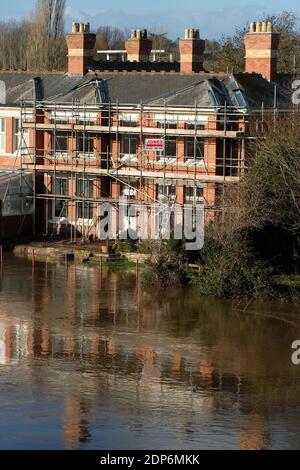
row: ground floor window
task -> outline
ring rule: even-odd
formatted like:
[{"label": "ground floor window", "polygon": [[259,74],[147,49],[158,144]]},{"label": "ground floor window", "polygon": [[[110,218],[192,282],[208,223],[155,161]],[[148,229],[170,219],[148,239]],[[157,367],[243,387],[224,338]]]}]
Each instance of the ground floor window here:
[{"label": "ground floor window", "polygon": [[67,216],[67,203],[65,199],[62,197],[60,200],[60,196],[66,196],[68,195],[68,179],[65,177],[52,178],[52,194],[56,195],[55,202],[55,217],[60,218],[66,218]]},{"label": "ground floor window", "polygon": [[175,200],[176,198],[176,188],[175,186],[167,185],[158,185],[157,188],[157,199],[159,200],[165,197],[166,198],[170,200]]},{"label": "ground floor window", "polygon": [[6,122],[5,118],[0,118],[0,152],[5,152],[6,150]]},{"label": "ground floor window", "polygon": [[137,189],[139,185],[139,184],[136,179],[131,179],[127,182],[121,183],[121,195],[126,197],[130,199],[136,199],[137,195]]},{"label": "ground floor window", "polygon": [[[76,186],[76,196],[84,198],[93,198],[93,180],[89,179],[77,179]],[[77,203],[77,219],[93,219],[93,203],[89,201],[83,201]]]},{"label": "ground floor window", "polygon": [[203,188],[195,187],[185,187],[185,202],[187,203],[191,203],[195,202],[195,203],[199,204],[203,202]]}]

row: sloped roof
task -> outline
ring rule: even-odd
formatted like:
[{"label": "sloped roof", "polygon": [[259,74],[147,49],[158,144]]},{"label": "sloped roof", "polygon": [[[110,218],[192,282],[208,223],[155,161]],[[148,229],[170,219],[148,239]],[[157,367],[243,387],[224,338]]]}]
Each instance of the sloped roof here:
[{"label": "sloped roof", "polygon": [[0,72],[0,80],[4,82],[6,86],[6,104],[20,104],[24,100],[29,100],[58,99],[58,100],[87,80],[85,77],[76,76],[60,73],[37,74],[22,72]]},{"label": "sloped roof", "polygon": [[[71,103],[74,99],[82,104],[114,103],[118,101],[122,104],[135,104],[144,103],[162,105],[184,106],[215,107],[227,105],[236,107],[259,108],[263,103],[265,107],[273,107],[275,91],[274,85],[258,74],[214,74],[202,72],[198,74],[185,75],[180,73],[130,72],[102,72],[88,73],[85,77],[60,73],[46,73],[40,75],[22,72],[0,72],[0,79],[6,84],[6,103],[12,105],[20,105],[22,100],[53,101]],[[289,102],[289,96],[282,85],[276,84],[276,102],[278,107],[287,107]]]},{"label": "sloped roof", "polygon": [[243,93],[247,102],[249,107],[254,108],[254,107],[258,108],[263,105],[265,108],[269,108],[273,107],[275,102],[278,108],[287,107],[290,100],[290,91],[278,82],[275,84],[268,81],[259,74],[251,73],[241,73],[235,75],[234,78],[237,85],[237,89]]}]

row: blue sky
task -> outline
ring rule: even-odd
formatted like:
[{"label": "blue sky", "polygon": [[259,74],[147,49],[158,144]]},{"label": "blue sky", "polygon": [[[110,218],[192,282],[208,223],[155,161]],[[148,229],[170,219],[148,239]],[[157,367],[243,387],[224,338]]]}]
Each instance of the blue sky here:
[{"label": "blue sky", "polygon": [[[215,0],[210,2],[198,0],[185,0],[181,2],[174,0],[155,0],[144,2],[140,0],[112,0],[108,1],[90,0],[67,0],[67,28],[69,28],[72,21],[90,21],[93,26],[106,25],[131,28],[136,27],[147,28],[156,32],[168,32],[170,37],[175,38],[182,35],[184,29],[188,27],[196,27],[200,29],[200,33],[203,38],[218,38],[223,34],[231,34],[235,27],[242,25],[251,20],[257,20],[265,13],[278,13],[284,9],[294,11],[300,18],[300,7],[299,0]],[[1,4],[2,18],[6,19],[12,17],[19,18],[23,15],[29,15],[35,4],[35,0],[15,0],[10,3]]]}]

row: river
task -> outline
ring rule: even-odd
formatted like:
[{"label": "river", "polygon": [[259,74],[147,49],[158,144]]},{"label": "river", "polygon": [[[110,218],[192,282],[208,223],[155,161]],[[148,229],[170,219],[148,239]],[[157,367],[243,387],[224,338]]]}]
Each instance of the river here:
[{"label": "river", "polygon": [[0,284],[0,449],[147,449],[300,449],[300,367],[291,364],[292,342],[300,337],[300,308],[275,304],[254,304],[246,306],[240,302],[219,301],[201,297],[194,289],[160,291],[143,289],[133,273],[119,273],[71,264],[67,267],[62,264],[36,263],[34,271],[29,261],[5,254]]}]

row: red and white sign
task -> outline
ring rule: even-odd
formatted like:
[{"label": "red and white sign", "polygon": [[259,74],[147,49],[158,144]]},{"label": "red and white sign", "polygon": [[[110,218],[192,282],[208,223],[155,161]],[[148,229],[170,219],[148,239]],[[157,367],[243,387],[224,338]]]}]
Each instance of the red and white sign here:
[{"label": "red and white sign", "polygon": [[145,150],[148,151],[164,151],[165,146],[165,142],[164,139],[145,139]]}]

